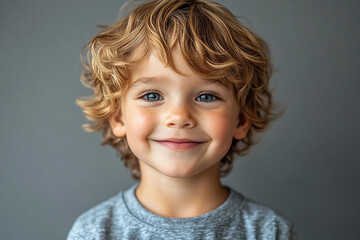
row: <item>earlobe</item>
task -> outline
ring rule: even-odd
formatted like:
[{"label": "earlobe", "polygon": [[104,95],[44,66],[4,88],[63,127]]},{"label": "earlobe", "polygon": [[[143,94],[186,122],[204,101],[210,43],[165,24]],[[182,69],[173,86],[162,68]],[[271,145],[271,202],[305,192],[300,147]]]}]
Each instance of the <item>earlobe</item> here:
[{"label": "earlobe", "polygon": [[242,120],[236,128],[233,137],[238,140],[245,138],[249,130],[251,125],[249,120],[248,120],[244,115]]},{"label": "earlobe", "polygon": [[122,119],[121,118],[121,114],[117,112],[111,115],[108,121],[114,135],[118,137],[122,137],[126,135],[126,128],[124,123]]}]

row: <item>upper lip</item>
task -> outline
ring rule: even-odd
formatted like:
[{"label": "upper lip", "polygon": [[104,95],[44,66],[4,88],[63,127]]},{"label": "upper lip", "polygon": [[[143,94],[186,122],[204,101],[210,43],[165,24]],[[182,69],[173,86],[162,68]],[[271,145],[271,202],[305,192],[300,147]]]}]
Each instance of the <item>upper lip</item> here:
[{"label": "upper lip", "polygon": [[168,138],[170,139],[156,140],[154,141],[163,142],[173,142],[180,143],[191,142],[200,143],[204,141],[199,141],[188,139],[184,139],[172,138]]}]

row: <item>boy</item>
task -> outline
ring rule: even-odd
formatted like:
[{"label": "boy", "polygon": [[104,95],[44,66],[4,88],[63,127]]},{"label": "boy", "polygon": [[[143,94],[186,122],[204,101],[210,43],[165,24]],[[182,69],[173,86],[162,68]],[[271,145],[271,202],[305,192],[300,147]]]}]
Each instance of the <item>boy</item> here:
[{"label": "boy", "polygon": [[68,235],[68,239],[292,239],[292,224],[271,209],[253,202],[232,189],[221,184],[220,177],[226,175],[231,169],[234,153],[244,154],[253,143],[254,131],[263,131],[273,117],[271,95],[268,88],[268,81],[271,75],[271,67],[266,45],[263,41],[238,22],[228,10],[219,4],[206,0],[153,0],[140,5],[124,18],[108,27],[88,43],[88,60],[85,64],[87,71],[84,75],[84,83],[95,91],[93,96],[78,101],[88,119],[96,124],[84,126],[89,131],[103,130],[104,144],[110,144],[119,152],[127,167],[131,168],[133,178],[141,180],[138,184],[104,202],[81,215],[74,224]]}]

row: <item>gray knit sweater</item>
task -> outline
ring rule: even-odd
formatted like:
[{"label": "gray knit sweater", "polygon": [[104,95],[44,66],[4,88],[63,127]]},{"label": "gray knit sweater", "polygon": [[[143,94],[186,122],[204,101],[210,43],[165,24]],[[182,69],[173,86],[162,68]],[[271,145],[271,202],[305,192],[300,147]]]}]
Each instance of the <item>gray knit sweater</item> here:
[{"label": "gray knit sweater", "polygon": [[67,238],[69,240],[84,239],[169,239],[268,239],[294,239],[293,227],[291,223],[285,218],[271,209],[250,200],[234,190],[230,188],[230,194],[227,200],[215,210],[199,216],[187,218],[167,218],[156,215],[145,209],[138,201],[135,195],[136,184],[126,191],[120,193],[106,201],[87,211],[77,218],[70,231]]}]

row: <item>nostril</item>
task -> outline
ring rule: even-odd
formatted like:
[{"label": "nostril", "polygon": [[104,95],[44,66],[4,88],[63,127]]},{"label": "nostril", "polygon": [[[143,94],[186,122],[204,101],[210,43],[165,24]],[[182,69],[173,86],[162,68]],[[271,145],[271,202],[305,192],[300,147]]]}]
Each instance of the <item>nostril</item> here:
[{"label": "nostril", "polygon": [[184,108],[176,108],[172,107],[164,119],[164,122],[165,126],[169,127],[184,128],[191,128],[195,126],[196,125],[196,121],[193,115],[188,111],[189,109],[182,107]]}]

